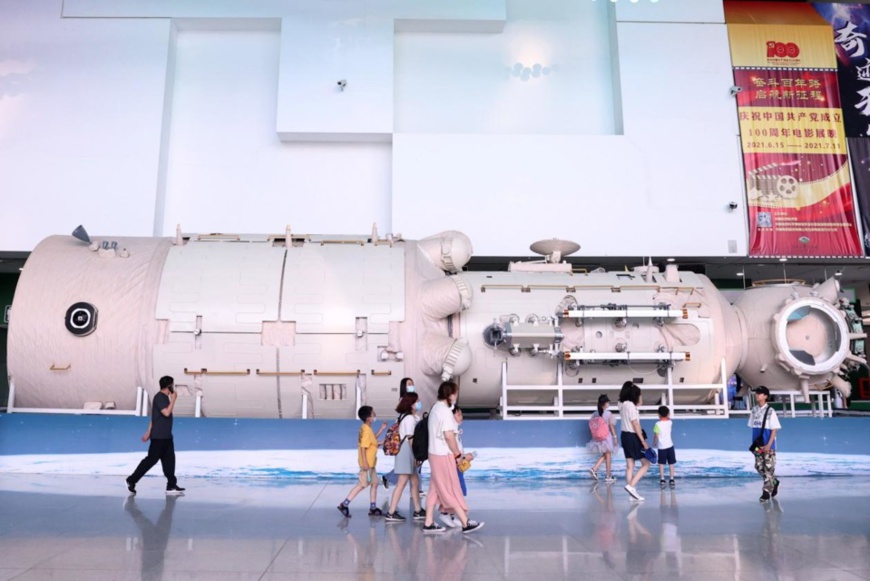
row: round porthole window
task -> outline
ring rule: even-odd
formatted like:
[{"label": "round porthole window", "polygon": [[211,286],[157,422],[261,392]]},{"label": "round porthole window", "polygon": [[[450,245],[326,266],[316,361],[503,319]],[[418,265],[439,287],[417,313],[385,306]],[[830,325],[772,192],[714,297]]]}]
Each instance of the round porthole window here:
[{"label": "round porthole window", "polygon": [[803,374],[812,375],[826,373],[837,370],[849,351],[849,332],[843,314],[833,306],[822,300],[815,298],[802,298],[787,305],[777,316],[775,324],[775,343],[778,349],[792,368]]},{"label": "round porthole window", "polygon": [[74,335],[79,336],[86,336],[92,333],[96,329],[97,321],[97,309],[91,304],[84,302],[78,302],[69,307],[66,313],[65,321],[65,325],[68,331]]}]

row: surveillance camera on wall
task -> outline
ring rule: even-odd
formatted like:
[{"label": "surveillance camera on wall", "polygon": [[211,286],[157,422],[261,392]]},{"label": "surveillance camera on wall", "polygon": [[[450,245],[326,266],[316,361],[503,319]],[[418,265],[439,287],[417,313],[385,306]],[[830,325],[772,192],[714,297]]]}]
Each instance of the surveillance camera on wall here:
[{"label": "surveillance camera on wall", "polygon": [[728,203],[728,208],[733,211],[734,210],[736,210],[739,206],[737,202],[733,201],[732,201]]},{"label": "surveillance camera on wall", "polygon": [[741,92],[742,92],[743,88],[739,86],[732,86],[730,89],[731,97],[735,96]]},{"label": "surveillance camera on wall", "polygon": [[347,85],[347,81],[344,79],[340,79],[342,80],[337,81],[337,85],[342,92],[345,89]]}]

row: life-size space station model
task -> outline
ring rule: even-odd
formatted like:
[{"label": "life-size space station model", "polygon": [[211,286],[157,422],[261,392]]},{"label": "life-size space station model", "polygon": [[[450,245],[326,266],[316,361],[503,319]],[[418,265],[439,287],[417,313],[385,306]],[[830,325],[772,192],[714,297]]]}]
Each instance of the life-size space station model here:
[{"label": "life-size space station model", "polygon": [[783,284],[750,288],[732,306],[704,275],[643,265],[630,272],[574,272],[563,256],[579,248],[576,244],[551,239],[531,246],[544,260],[511,263],[508,272],[462,272],[473,252],[469,238],[452,230],[414,242],[390,235],[337,236],[297,235],[288,230],[282,235],[178,235],[174,238],[109,238],[91,242],[87,235],[48,237],[35,248],[22,271],[13,303],[8,339],[8,364],[15,408],[141,410],[146,393],[153,396],[160,376],[173,375],[180,395],[175,413],[213,417],[312,418],[352,418],[361,402],[372,405],[384,416],[393,412],[400,378],[412,376],[426,403],[432,403],[438,383],[451,377],[460,383],[463,408],[505,409],[513,405],[550,409],[556,397],[562,410],[591,410],[601,391],[614,395],[624,380],[642,381],[646,404],[702,406],[721,394],[714,390],[736,371],[747,384],[808,392],[832,386],[847,395],[850,389],[842,374],[865,360],[852,352],[863,335],[851,329],[847,306],[840,303],[836,278],[814,286]]}]

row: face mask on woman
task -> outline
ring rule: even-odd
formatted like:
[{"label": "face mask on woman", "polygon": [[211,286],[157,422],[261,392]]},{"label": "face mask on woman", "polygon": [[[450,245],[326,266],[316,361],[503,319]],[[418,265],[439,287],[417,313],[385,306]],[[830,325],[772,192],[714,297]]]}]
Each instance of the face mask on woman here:
[{"label": "face mask on woman", "polygon": [[415,393],[415,386],[412,384],[408,384],[406,387],[406,392],[409,393]]},{"label": "face mask on woman", "polygon": [[415,403],[415,410],[420,411],[422,408],[422,403],[418,401],[418,402]]}]

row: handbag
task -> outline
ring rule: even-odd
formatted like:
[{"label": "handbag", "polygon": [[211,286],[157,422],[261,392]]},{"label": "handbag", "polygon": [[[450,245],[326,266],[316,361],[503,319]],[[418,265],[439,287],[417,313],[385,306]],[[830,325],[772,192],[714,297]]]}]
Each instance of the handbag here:
[{"label": "handbag", "polygon": [[763,448],[765,444],[764,439],[764,431],[766,424],[766,420],[770,410],[769,406],[765,412],[761,428],[761,432],[759,436],[755,438],[749,448],[749,451],[755,454],[759,454],[761,448]]}]

